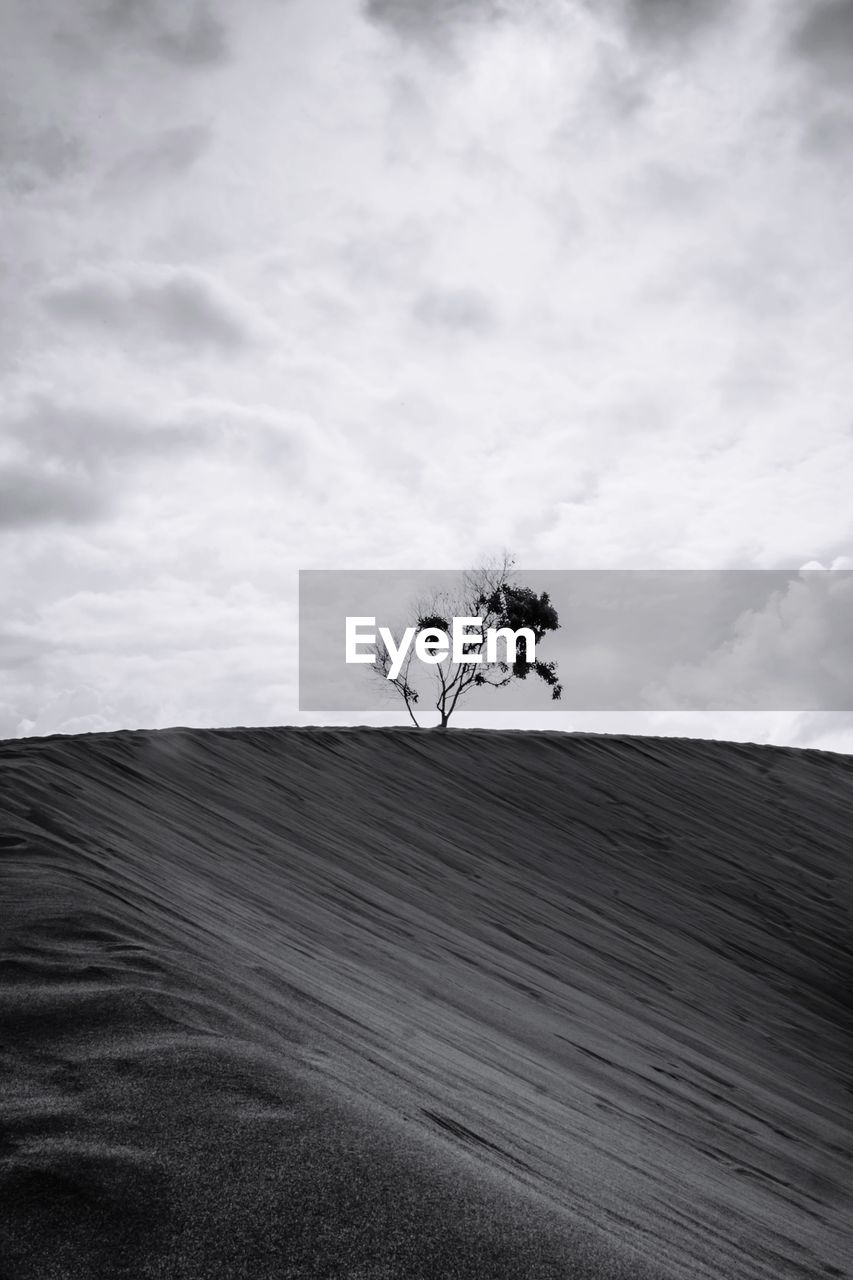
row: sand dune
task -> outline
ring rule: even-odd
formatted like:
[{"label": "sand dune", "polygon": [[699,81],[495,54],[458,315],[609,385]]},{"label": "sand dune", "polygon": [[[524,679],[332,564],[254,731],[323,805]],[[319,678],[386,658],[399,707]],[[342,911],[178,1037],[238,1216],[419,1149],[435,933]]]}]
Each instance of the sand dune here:
[{"label": "sand dune", "polygon": [[520,733],[265,729],[120,733],[0,743],[0,1280],[120,1278],[546,1278],[692,1277],[782,1280],[853,1275],[853,848],[853,761],[830,754],[691,741]]}]

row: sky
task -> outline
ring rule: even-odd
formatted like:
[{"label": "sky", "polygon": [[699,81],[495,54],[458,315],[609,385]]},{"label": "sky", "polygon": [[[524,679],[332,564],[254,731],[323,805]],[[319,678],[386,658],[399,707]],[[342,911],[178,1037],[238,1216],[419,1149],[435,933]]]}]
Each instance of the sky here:
[{"label": "sky", "polygon": [[[296,709],[299,569],[442,569],[473,564],[505,547],[530,569],[774,569],[853,568],[853,0],[240,0],[3,0],[0,20],[0,737],[144,726],[317,723]],[[853,717],[841,713],[573,714],[490,720],[492,724],[696,734],[853,750]]]}]

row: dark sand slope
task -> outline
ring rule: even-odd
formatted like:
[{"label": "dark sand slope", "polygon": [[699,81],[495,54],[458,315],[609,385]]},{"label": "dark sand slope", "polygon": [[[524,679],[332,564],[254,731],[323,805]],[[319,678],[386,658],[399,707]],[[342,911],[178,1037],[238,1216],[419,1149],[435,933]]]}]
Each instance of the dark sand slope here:
[{"label": "dark sand slope", "polygon": [[853,847],[853,761],[828,754],[686,741],[530,734],[361,730],[171,731],[0,743],[0,1080],[0,1280],[135,1277],[368,1280],[663,1276],[783,1280],[853,1275]]}]

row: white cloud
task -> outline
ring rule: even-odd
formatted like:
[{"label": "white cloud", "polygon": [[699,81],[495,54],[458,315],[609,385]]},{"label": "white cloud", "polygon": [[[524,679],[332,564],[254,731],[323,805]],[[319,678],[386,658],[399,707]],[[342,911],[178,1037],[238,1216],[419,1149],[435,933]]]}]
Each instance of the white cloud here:
[{"label": "white cloud", "polygon": [[194,350],[218,350],[232,353],[259,341],[265,331],[262,320],[241,300],[219,282],[195,268],[151,265],[115,269],[89,268],[69,278],[52,282],[42,293],[45,308],[64,325],[89,327],[101,335],[124,336],[133,341],[147,341]]},{"label": "white cloud", "polygon": [[802,571],[785,589],[774,591],[767,601],[740,614],[725,642],[698,662],[678,664],[669,672],[665,688],[649,690],[649,701],[654,706],[671,707],[704,705],[709,708],[754,710],[774,705],[784,711],[799,710],[853,712],[853,667],[849,658],[853,650],[853,574]]},{"label": "white cloud", "polygon": [[87,474],[66,473],[40,464],[31,465],[7,463],[0,465],[0,529],[19,529],[34,525],[76,523],[94,520],[103,514],[106,506],[105,498]]},{"label": "white cloud", "polygon": [[142,140],[118,159],[106,176],[108,183],[126,188],[129,196],[137,195],[140,187],[143,183],[174,179],[184,176],[199,160],[209,145],[211,138],[209,126],[203,124],[190,124],[157,131],[153,137]]},{"label": "white cloud", "polygon": [[103,56],[104,45],[113,53],[148,54],[184,70],[194,71],[221,64],[228,56],[228,30],[222,18],[203,0],[89,0],[78,9],[77,23],[59,20],[56,34],[66,41],[79,58]]}]

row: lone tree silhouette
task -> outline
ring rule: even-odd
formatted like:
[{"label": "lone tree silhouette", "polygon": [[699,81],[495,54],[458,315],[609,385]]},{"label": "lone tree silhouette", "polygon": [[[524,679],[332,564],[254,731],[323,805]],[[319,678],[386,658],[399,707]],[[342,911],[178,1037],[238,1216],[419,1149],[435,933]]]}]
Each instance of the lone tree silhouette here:
[{"label": "lone tree silhouette", "polygon": [[[482,619],[482,635],[466,642],[465,653],[481,656],[479,663],[453,661],[452,651],[440,662],[427,668],[434,683],[435,707],[439,714],[438,728],[445,729],[458,705],[472,689],[486,685],[499,688],[533,674],[551,688],[552,699],[559,699],[562,692],[555,661],[528,660],[525,645],[518,646],[512,663],[503,660],[487,661],[485,632],[499,628],[530,628],[538,645],[546,633],[559,629],[558,615],[546,593],[539,594],[512,581],[514,559],[506,554],[497,565],[488,565],[465,573],[459,592],[437,592],[417,602],[412,611],[412,623],[418,632],[436,630],[450,634],[453,618],[474,617]],[[420,702],[420,692],[412,682],[412,663],[415,658],[414,642],[409,648],[398,674],[391,677],[392,656],[381,638],[377,646],[374,670],[402,699],[414,726],[422,727],[414,711]]]}]

